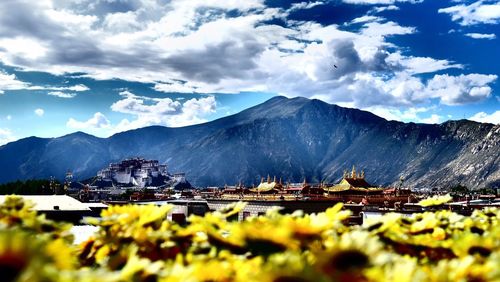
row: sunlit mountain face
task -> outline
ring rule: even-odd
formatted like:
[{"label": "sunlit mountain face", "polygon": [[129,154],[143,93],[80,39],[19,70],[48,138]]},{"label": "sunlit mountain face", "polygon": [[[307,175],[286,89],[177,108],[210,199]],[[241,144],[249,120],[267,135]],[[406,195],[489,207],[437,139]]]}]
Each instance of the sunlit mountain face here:
[{"label": "sunlit mountain face", "polygon": [[500,120],[499,45],[500,1],[367,0],[297,1],[272,1],[250,0],[241,1],[79,0],[0,0],[0,145],[29,136],[54,137],[81,131],[101,137],[108,137],[118,132],[155,125],[177,127],[202,123],[233,114],[277,96],[314,98],[341,106],[365,110],[389,120],[422,123],[442,123],[449,120],[467,119],[497,124]]}]

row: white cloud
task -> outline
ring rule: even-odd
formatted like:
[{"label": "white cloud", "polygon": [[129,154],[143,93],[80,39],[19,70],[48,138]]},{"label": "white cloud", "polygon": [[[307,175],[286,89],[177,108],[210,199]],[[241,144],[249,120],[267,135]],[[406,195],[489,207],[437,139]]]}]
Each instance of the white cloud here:
[{"label": "white cloud", "polygon": [[0,70],[0,94],[3,94],[5,90],[19,90],[27,88],[29,85],[28,83],[18,80],[15,74],[8,74]]},{"label": "white cloud", "polygon": [[93,117],[89,119],[86,121],[78,121],[72,118],[71,118],[67,121],[66,126],[73,129],[103,129],[110,128],[111,124],[109,120],[106,117],[106,116],[99,112],[96,112]]},{"label": "white cloud", "polygon": [[206,122],[206,116],[215,112],[216,108],[216,102],[213,96],[197,99],[193,98],[182,103],[179,101],[175,101],[169,98],[151,98],[142,96],[138,96],[128,91],[121,92],[122,99],[112,104],[111,109],[116,112],[131,114],[135,118],[131,121],[128,119],[124,119],[115,127],[114,131],[117,132],[154,125],[160,125],[172,127],[177,127]]},{"label": "white cloud", "polygon": [[407,122],[426,123],[433,124],[440,123],[443,119],[443,117],[432,112],[429,116],[429,112],[437,110],[435,107],[407,107],[409,108],[391,107],[373,106],[362,109],[371,112],[375,114],[388,120],[392,120],[396,121]]},{"label": "white cloud", "polygon": [[[51,86],[40,86],[32,85],[29,83],[18,80],[15,74],[9,74],[4,72],[0,69],[0,94],[3,94],[5,90],[38,90],[61,91],[74,91],[78,92],[83,91],[87,91],[90,89],[85,85],[81,84],[70,86],[61,87]],[[1,54],[1,47],[0,52]]]},{"label": "white cloud", "polygon": [[198,87],[189,82],[184,83],[177,81],[171,81],[173,82],[165,83],[156,83],[154,86],[154,90],[167,93],[203,93],[202,90],[197,89]]},{"label": "white cloud", "polygon": [[64,10],[46,9],[44,12],[48,18],[52,19],[56,23],[65,26],[69,29],[77,31],[87,31],[91,30],[93,25],[97,23],[99,19],[96,15],[82,15],[68,10]]},{"label": "white cloud", "polygon": [[383,20],[383,18],[375,16],[369,15],[365,15],[360,17],[359,17],[352,20],[351,23],[363,23],[368,22],[379,21]]},{"label": "white cloud", "polygon": [[459,64],[456,64],[447,60],[439,60],[432,58],[428,57],[424,57],[402,56],[400,52],[396,52],[389,55],[386,60],[394,64],[399,64],[405,68],[406,72],[413,74],[432,73],[441,70],[452,68],[463,68],[463,66]]},{"label": "white cloud", "polygon": [[466,26],[470,25],[481,24],[495,24],[499,23],[500,19],[500,1],[492,4],[486,4],[485,1],[478,1],[468,5],[462,4],[446,8],[439,9],[438,12],[441,13],[446,13],[451,15],[453,21],[458,21],[460,25]]},{"label": "white cloud", "polygon": [[399,7],[398,7],[394,5],[390,5],[388,6],[375,7],[369,12],[374,13],[380,13],[386,11],[395,10],[399,10]]},{"label": "white cloud", "polygon": [[174,7],[183,9],[196,10],[200,8],[213,8],[227,10],[237,10],[243,12],[245,12],[251,9],[265,8],[264,1],[260,0],[247,0],[243,1],[239,0],[228,0],[224,1],[214,0],[193,0],[189,1],[179,0],[173,0],[173,5]]},{"label": "white cloud", "polygon": [[54,96],[62,98],[72,98],[76,97],[76,93],[67,93],[59,91],[51,91],[53,92],[48,92],[48,95]]},{"label": "white cloud", "polygon": [[430,117],[426,118],[425,118],[421,120],[423,123],[434,124],[440,123],[441,119],[442,121],[442,116],[440,116],[436,114],[432,114]]},{"label": "white cloud", "polygon": [[79,84],[77,85],[66,87],[53,88],[51,89],[58,90],[66,90],[79,92],[83,91],[87,91],[90,90],[87,86],[82,84]]},{"label": "white cloud", "polygon": [[496,36],[495,34],[491,34],[473,33],[467,33],[464,35],[475,39],[486,39],[491,40],[496,38]]},{"label": "white cloud", "polygon": [[422,95],[429,98],[439,98],[443,104],[450,105],[457,105],[478,102],[490,97],[492,89],[487,85],[497,80],[497,75],[468,74],[468,75],[451,76],[446,74],[444,75],[436,75],[428,82],[425,90]]},{"label": "white cloud", "polygon": [[80,84],[76,84],[78,85],[60,87],[54,86],[30,86],[25,88],[25,89],[30,90],[38,90],[57,91],[72,91],[79,92],[91,90],[86,85]]},{"label": "white cloud", "polygon": [[13,141],[17,140],[16,139],[13,134],[11,130],[7,128],[0,128],[0,146],[10,142]]},{"label": "white cloud", "polygon": [[310,9],[317,6],[326,4],[322,1],[317,1],[313,2],[305,2],[293,3],[290,8],[287,12],[290,12],[298,10],[306,9]]},{"label": "white cloud", "polygon": [[42,58],[47,55],[48,51],[44,43],[35,39],[20,36],[12,38],[0,38],[0,50],[4,49],[4,52],[8,53],[14,56],[19,57],[25,58],[30,60],[34,60]]},{"label": "white cloud", "polygon": [[402,35],[415,33],[416,29],[412,27],[404,27],[394,22],[390,21],[385,23],[373,22],[369,22],[364,25],[364,29],[362,30],[362,34],[373,37],[378,36],[385,37],[395,35]]},{"label": "white cloud", "polygon": [[[44,28],[44,42],[48,47],[48,52],[34,60],[24,61],[14,53],[6,52],[2,58],[5,63],[29,69],[36,69],[59,74],[67,72],[84,72],[88,76],[98,79],[117,78],[144,82],[167,83],[172,80],[187,81],[200,92],[214,91],[221,92],[237,92],[251,88],[259,88],[280,73],[269,73],[262,69],[260,58],[264,52],[277,47],[300,52],[311,44],[300,41],[310,32],[304,30],[312,23],[305,22],[293,27],[283,27],[263,23],[271,19],[285,17],[287,13],[278,9],[266,8],[262,1],[178,1],[162,4],[152,2],[144,3],[134,2],[134,8],[127,11],[102,13],[98,9],[104,2],[96,4],[83,0],[76,4],[67,4],[59,1],[50,5],[40,5],[40,10],[47,9],[51,10],[64,9],[66,18],[77,17],[67,21],[86,26],[82,29],[74,30],[49,16],[39,18],[38,25],[52,28]],[[395,23],[365,28],[368,36],[386,36],[385,32],[389,29],[393,29],[390,35],[407,34],[412,30],[407,28],[399,28]],[[18,3],[10,3],[4,10],[15,10],[26,14],[22,19],[37,18],[29,16],[34,8],[29,9]],[[86,17],[79,17],[77,11],[81,12],[101,14],[102,22],[96,22],[94,18],[81,21]],[[297,4],[296,8],[311,8],[324,2],[317,2]],[[238,9],[242,15],[235,17],[228,17],[223,12]],[[385,28],[386,31],[375,33],[374,28]],[[102,11],[109,11],[111,7],[105,6]],[[124,23],[124,26],[116,27],[117,22]],[[18,33],[29,31],[13,29]],[[327,44],[331,38],[320,44]],[[191,88],[182,87],[186,92]]]},{"label": "white cloud", "polygon": [[[142,97],[137,96],[130,92],[126,91],[119,93],[125,98],[116,102],[111,105],[111,109],[114,111],[124,113],[138,115],[143,115],[152,114],[161,116],[162,115],[174,113],[179,109],[180,103],[169,98],[157,99]],[[146,101],[150,101],[153,103],[150,105],[144,104]]]},{"label": "white cloud", "polygon": [[371,5],[390,5],[394,4],[398,2],[402,2],[419,3],[423,2],[423,0],[343,0],[344,3],[352,4]]},{"label": "white cloud", "polygon": [[117,32],[125,32],[133,30],[140,30],[142,24],[138,20],[138,15],[131,11],[129,11],[124,13],[120,12],[109,14],[105,17],[103,24],[107,30],[113,30]]},{"label": "white cloud", "polygon": [[40,108],[38,108],[34,110],[34,112],[37,116],[42,117],[44,114],[44,110]]},{"label": "white cloud", "polygon": [[12,116],[11,115],[7,115],[6,118],[8,120],[12,120]]},{"label": "white cloud", "polygon": [[[37,70],[56,74],[77,73],[96,79],[119,79],[152,83],[156,91],[184,93],[238,93],[244,91],[258,91],[276,93],[291,97],[302,96],[321,99],[328,102],[348,104],[354,107],[388,106],[421,107],[435,99],[444,104],[460,104],[480,101],[491,95],[491,84],[497,76],[482,75],[489,78],[473,84],[471,75],[440,77],[433,72],[464,68],[461,64],[442,58],[410,56],[408,49],[397,46],[392,37],[411,35],[419,31],[415,28],[373,16],[374,12],[398,9],[393,3],[406,2],[417,3],[421,1],[372,0],[348,1],[357,4],[380,4],[371,8],[368,15],[352,20],[358,24],[358,30],[334,24],[326,25],[311,21],[293,21],[287,18],[289,10],[265,7],[264,1],[144,1],[134,0],[112,1],[93,1],[87,0],[67,1],[45,0],[28,5],[23,1],[0,1],[0,35],[6,39],[26,38],[36,42],[32,55],[28,47],[22,54],[11,48],[0,48],[0,60],[5,64],[28,70]],[[206,118],[203,114],[190,117],[184,112],[182,103],[168,99],[150,99],[133,95],[125,96],[112,105],[112,110],[132,115],[134,118],[123,123],[131,127],[141,124],[161,124],[173,126],[174,116],[182,116],[180,124],[190,124]],[[59,94],[90,90],[86,85],[64,86],[24,86],[34,90],[45,90]],[[297,3],[293,8],[305,9],[320,5],[323,1]],[[283,26],[268,23],[277,18],[288,24]],[[215,109],[215,101],[202,101]],[[421,78],[424,73],[430,78]],[[38,27],[31,30],[27,26]]]},{"label": "white cloud", "polygon": [[[410,106],[428,103],[430,99],[437,99],[441,104],[450,105],[459,105],[478,102],[487,99],[491,94],[492,88],[488,85],[497,79],[497,75],[491,75],[473,74],[454,76],[446,75],[436,75],[426,81],[406,73],[399,73],[398,75],[388,78],[371,74],[360,74],[356,75],[352,83],[345,91],[349,93],[353,99],[352,106],[364,108],[377,105],[396,106]],[[384,99],[383,103],[376,102],[379,99]]]},{"label": "white cloud", "polygon": [[496,111],[488,115],[486,112],[481,112],[477,113],[469,118],[469,120],[485,123],[500,124],[500,111]]},{"label": "white cloud", "polygon": [[[432,110],[434,110],[434,107],[411,107],[404,109],[399,108],[395,107],[371,106],[372,107],[367,107],[363,109],[371,112],[375,114],[388,120],[392,120],[404,122],[408,122],[429,123],[430,119],[429,118],[422,118],[421,115],[427,113]],[[438,116],[434,114],[431,114],[430,118],[434,116]]]},{"label": "white cloud", "polygon": [[201,122],[203,117],[209,114],[215,113],[217,104],[215,98],[212,96],[208,96],[208,97],[196,99],[190,99],[183,103],[182,112],[185,116],[179,121],[182,121],[185,125],[197,123],[196,121],[190,121],[197,119]]}]

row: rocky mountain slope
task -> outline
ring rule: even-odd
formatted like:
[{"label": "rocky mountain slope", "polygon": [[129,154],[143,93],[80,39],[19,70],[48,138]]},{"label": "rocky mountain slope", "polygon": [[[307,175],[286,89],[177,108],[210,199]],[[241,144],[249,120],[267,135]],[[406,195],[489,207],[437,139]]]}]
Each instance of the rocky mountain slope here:
[{"label": "rocky mountain slope", "polygon": [[385,120],[368,112],[331,105],[318,100],[309,100],[305,98],[293,98],[275,97],[264,103],[234,115],[203,124],[179,128],[171,128],[155,126],[120,133],[107,138],[99,138],[79,132],[57,138],[26,138],[0,147],[0,182],[54,176],[62,179],[66,171],[72,171],[76,178],[82,179],[92,176],[107,164],[124,158],[137,156],[158,160],[169,165],[169,171],[185,171],[190,182],[198,186],[233,184],[241,181],[247,184],[258,183],[261,177],[268,175],[282,177],[283,181],[298,182],[306,177],[309,182],[325,181],[334,182],[340,179],[344,170],[355,166],[364,170],[368,181],[376,185],[390,185],[398,182],[402,175],[405,179],[404,186],[420,188],[431,187],[448,187],[458,184],[474,187],[500,187],[500,126],[463,120],[447,122],[437,125],[406,123]]}]

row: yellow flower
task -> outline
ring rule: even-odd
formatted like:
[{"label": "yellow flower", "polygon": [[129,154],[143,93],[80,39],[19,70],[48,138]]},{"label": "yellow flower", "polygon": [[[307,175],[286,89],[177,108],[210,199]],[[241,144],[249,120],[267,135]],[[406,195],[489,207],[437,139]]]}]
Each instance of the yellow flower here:
[{"label": "yellow flower", "polygon": [[439,196],[441,195],[434,196],[420,201],[419,204],[420,205],[424,207],[435,206],[441,205],[446,203],[452,200],[452,198],[448,193],[447,195]]},{"label": "yellow flower", "polygon": [[68,269],[72,269],[77,265],[76,258],[76,254],[75,249],[68,245],[67,242],[62,239],[56,239],[48,242],[45,246],[45,251],[48,256],[52,257],[54,261],[54,265],[61,270]]},{"label": "yellow flower", "polygon": [[74,270],[75,255],[71,246],[67,244],[65,240],[61,239],[51,241],[44,237],[38,237],[34,234],[27,233],[18,229],[13,229],[9,230],[0,230],[0,267],[2,275],[1,278],[4,281],[58,281],[58,275],[60,270]]},{"label": "yellow flower", "polygon": [[166,219],[171,207],[141,206],[114,206],[102,212],[101,219],[86,219],[100,228],[96,234],[78,246],[72,246],[67,225],[52,222],[32,211],[29,204],[14,196],[0,207],[0,262],[1,278],[22,281],[82,281],[86,282],[101,281],[270,281],[483,281],[500,281],[500,226],[498,222],[500,210],[492,208],[474,212],[469,218],[446,210],[417,214],[407,217],[397,214],[387,214],[377,219],[368,221],[361,226],[347,226],[342,223],[350,214],[339,204],[322,213],[308,215],[298,212],[291,215],[282,215],[275,209],[260,217],[253,217],[241,222],[227,221],[241,210],[243,204],[236,204],[223,211],[190,217],[186,226],[180,226]]}]

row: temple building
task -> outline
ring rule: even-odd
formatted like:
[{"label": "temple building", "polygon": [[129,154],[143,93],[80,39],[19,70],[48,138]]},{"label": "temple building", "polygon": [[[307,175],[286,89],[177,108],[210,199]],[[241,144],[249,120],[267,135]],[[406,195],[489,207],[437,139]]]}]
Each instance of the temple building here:
[{"label": "temple building", "polygon": [[365,175],[363,170],[360,174],[357,174],[354,165],[351,172],[344,171],[343,177],[341,181],[337,184],[333,186],[324,188],[327,193],[344,194],[366,194],[370,195],[383,193],[383,188],[374,187],[365,180]]},{"label": "temple building", "polygon": [[256,187],[250,188],[245,188],[241,183],[237,186],[225,186],[223,191],[219,193],[214,193],[215,197],[219,197],[226,200],[259,201],[297,201],[312,200],[320,202],[324,201],[331,202],[340,202],[352,204],[375,205],[383,205],[387,207],[399,202],[399,203],[408,201],[411,191],[407,189],[394,188],[386,189],[379,187],[375,187],[366,181],[364,171],[358,174],[354,165],[350,172],[344,171],[342,179],[338,184],[329,185],[322,182],[314,184],[307,183],[306,179],[301,183],[288,183],[284,187],[280,178],[278,182],[275,176],[272,181],[269,174],[266,182],[262,176],[260,184]]},{"label": "temple building", "polygon": [[277,192],[283,190],[283,186],[280,178],[279,182],[277,182],[276,177],[275,175],[273,181],[271,181],[271,179],[269,175],[268,174],[267,181],[266,180],[265,182],[263,177],[261,178],[261,182],[257,187],[253,188],[250,189],[251,192],[262,193],[270,193]]},{"label": "temple building", "polygon": [[112,163],[106,168],[99,171],[97,175],[102,181],[111,181],[116,183],[119,185],[128,185],[140,187],[142,188],[149,185],[161,185],[168,176],[167,167],[166,165],[159,164],[158,160],[146,160],[142,158],[132,158],[130,159],[126,159],[118,163]]}]

